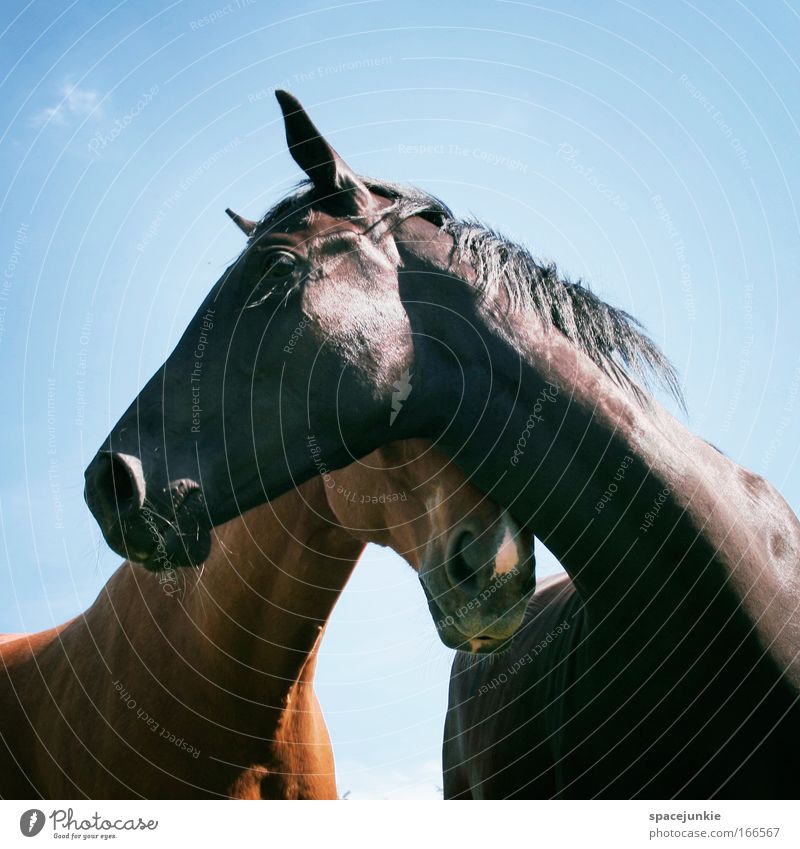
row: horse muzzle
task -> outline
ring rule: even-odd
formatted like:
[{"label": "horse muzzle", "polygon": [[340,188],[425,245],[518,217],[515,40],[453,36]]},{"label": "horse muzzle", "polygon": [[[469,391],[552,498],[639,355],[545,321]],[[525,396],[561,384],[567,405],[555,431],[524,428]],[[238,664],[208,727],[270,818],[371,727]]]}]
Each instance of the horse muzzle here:
[{"label": "horse muzzle", "polygon": [[443,559],[429,558],[422,563],[419,576],[440,639],[448,647],[477,654],[490,653],[504,650],[523,622],[525,609],[536,587],[534,545],[532,537],[523,534],[510,517],[504,514],[494,526],[487,528],[466,525],[460,532],[451,534]]},{"label": "horse muzzle", "polygon": [[190,479],[175,480],[157,493],[149,493],[140,459],[118,452],[101,450],[86,469],[84,499],[100,527],[106,541],[116,553],[155,572],[179,567],[198,566],[209,556],[211,543],[211,527],[200,486]]}]

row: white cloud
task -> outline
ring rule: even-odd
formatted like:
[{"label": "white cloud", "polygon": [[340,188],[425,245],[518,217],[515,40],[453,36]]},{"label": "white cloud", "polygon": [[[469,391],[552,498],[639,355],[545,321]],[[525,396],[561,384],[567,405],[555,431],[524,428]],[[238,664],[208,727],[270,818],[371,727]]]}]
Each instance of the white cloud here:
[{"label": "white cloud", "polygon": [[34,117],[33,121],[34,125],[40,126],[48,123],[60,125],[66,125],[71,117],[84,117],[91,114],[95,117],[100,117],[101,111],[98,107],[100,100],[100,93],[96,90],[81,87],[66,79],[58,88],[60,97],[59,101],[39,111]]}]

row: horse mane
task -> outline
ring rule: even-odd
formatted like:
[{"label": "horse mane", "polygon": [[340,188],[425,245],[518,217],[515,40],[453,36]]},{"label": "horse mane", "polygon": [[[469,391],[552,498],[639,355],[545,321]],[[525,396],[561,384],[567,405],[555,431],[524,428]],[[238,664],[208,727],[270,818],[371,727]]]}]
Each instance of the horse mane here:
[{"label": "horse mane", "polygon": [[[661,387],[685,410],[685,404],[677,372],[667,357],[647,334],[640,322],[625,311],[602,301],[582,279],[573,280],[560,273],[555,263],[538,260],[527,249],[475,219],[459,219],[442,200],[417,188],[364,177],[363,181],[372,192],[393,201],[384,211],[383,218],[392,217],[394,226],[417,215],[429,220],[453,238],[457,257],[475,270],[475,284],[489,297],[502,287],[513,307],[531,310],[544,323],[556,329],[580,349],[605,373],[643,404],[654,386]],[[294,192],[271,209],[260,222],[253,239],[282,219],[302,210],[310,211],[314,203],[313,186],[304,180]]]},{"label": "horse mane", "polygon": [[649,390],[655,385],[664,389],[685,409],[685,405],[677,373],[670,361],[648,335],[639,321],[628,313],[603,301],[580,279],[574,281],[560,273],[554,262],[543,262],[532,256],[526,248],[511,241],[498,232],[475,221],[451,219],[442,228],[453,236],[459,260],[469,263],[475,270],[477,284],[488,293],[502,285],[513,306],[529,309],[542,321],[560,332],[592,360],[599,368],[643,402],[645,398],[642,386]]}]

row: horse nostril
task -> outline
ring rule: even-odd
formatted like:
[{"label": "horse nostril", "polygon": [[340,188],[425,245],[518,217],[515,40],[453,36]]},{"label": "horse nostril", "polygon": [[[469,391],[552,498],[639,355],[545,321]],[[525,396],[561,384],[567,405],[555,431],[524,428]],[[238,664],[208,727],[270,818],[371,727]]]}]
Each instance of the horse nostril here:
[{"label": "horse nostril", "polygon": [[458,536],[451,547],[447,561],[445,565],[445,570],[452,586],[466,588],[482,570],[485,564],[485,560],[482,556],[475,536],[466,530]]},{"label": "horse nostril", "polygon": [[87,480],[87,497],[91,507],[95,504],[102,507],[108,514],[123,518],[139,511],[144,504],[145,488],[142,466],[138,458],[116,452],[103,451],[98,453],[92,465],[91,474]]}]

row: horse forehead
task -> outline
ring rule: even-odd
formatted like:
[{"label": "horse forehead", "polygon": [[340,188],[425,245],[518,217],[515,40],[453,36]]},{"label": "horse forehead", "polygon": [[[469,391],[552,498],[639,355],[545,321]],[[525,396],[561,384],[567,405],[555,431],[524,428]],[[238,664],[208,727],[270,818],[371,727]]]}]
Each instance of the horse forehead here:
[{"label": "horse forehead", "polygon": [[372,219],[361,217],[338,217],[319,208],[302,203],[262,223],[250,242],[254,243],[277,238],[291,243],[306,254],[309,260],[318,265],[333,262],[338,265],[343,257],[352,256],[358,261],[371,260],[371,264],[395,267],[401,262],[394,238],[382,224],[384,220],[383,211],[390,204],[386,199],[375,195],[376,209]]},{"label": "horse forehead", "polygon": [[471,519],[487,526],[494,524],[501,516],[501,510],[470,485],[461,480],[454,486],[445,481],[440,481],[425,490],[423,499],[427,513],[434,528],[441,531],[447,530],[460,520]]},{"label": "horse forehead", "polygon": [[358,229],[355,222],[347,218],[337,218],[319,210],[300,205],[271,215],[260,223],[250,240],[251,245],[277,239],[291,243],[300,248],[307,246],[316,238],[332,231],[349,229],[355,232]]},{"label": "horse forehead", "polygon": [[305,248],[310,263],[315,267],[323,270],[328,273],[343,264],[370,266],[373,270],[376,266],[380,269],[395,270],[399,260],[393,243],[390,239],[379,243],[360,231],[344,228],[321,234],[310,239]]}]

